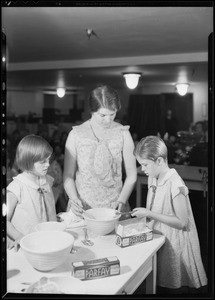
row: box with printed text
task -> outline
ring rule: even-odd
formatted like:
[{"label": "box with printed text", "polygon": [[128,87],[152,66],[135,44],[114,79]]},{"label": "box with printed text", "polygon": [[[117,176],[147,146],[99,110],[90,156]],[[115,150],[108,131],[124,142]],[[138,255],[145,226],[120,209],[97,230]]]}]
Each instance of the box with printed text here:
[{"label": "box with printed text", "polygon": [[112,276],[120,274],[120,263],[119,259],[115,256],[111,257],[108,257],[97,259],[85,261],[76,262],[72,263],[72,275],[77,278],[81,280],[87,280],[100,278]]},{"label": "box with printed text", "polygon": [[119,222],[116,226],[116,244],[121,247],[125,247],[130,246],[148,241],[153,239],[153,233],[152,229],[148,228],[146,224],[146,219],[144,218],[133,218],[125,220]]}]

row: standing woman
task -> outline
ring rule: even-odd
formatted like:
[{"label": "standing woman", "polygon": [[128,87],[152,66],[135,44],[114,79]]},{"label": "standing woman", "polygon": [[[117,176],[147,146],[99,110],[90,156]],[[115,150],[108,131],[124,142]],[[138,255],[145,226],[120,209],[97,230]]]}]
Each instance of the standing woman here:
[{"label": "standing woman", "polygon": [[[64,172],[64,187],[69,199],[67,210],[71,209],[78,216],[80,212],[73,203],[77,203],[85,209],[97,207],[105,207],[126,211],[129,209],[128,200],[133,189],[137,178],[137,174],[135,158],[133,154],[134,144],[129,130],[129,126],[124,126],[114,121],[117,112],[121,107],[120,101],[117,91],[106,85],[102,85],[94,89],[89,96],[89,106],[91,113],[91,118],[79,126],[74,126],[68,136],[65,147]],[[122,178],[122,168],[124,164],[125,176],[124,184]]]}]

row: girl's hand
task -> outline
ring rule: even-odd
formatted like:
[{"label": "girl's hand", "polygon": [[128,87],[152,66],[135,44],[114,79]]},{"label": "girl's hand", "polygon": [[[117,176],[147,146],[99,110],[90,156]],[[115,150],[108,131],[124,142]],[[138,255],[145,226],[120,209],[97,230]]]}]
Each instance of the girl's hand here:
[{"label": "girl's hand", "polygon": [[7,249],[11,249],[14,248],[15,244],[15,241],[14,241],[7,236]]},{"label": "girl's hand", "polygon": [[138,208],[134,208],[131,215],[133,217],[149,217],[150,212],[151,211],[145,208],[139,207]]},{"label": "girl's hand", "polygon": [[17,252],[19,250],[20,246],[20,241],[23,236],[22,234],[21,236],[14,241],[8,237],[7,238],[7,248],[10,249],[15,248],[13,249]]},{"label": "girl's hand", "polygon": [[16,240],[15,241],[14,250],[17,252],[19,250],[20,246],[20,242],[21,238],[20,238]]}]

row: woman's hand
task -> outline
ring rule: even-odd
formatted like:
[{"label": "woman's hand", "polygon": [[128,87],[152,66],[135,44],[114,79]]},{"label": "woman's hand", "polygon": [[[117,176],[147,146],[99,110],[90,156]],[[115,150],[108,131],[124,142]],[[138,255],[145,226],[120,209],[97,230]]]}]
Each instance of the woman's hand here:
[{"label": "woman's hand", "polygon": [[116,202],[114,205],[113,209],[118,210],[118,212],[123,212],[125,209],[125,204],[121,202]]},{"label": "woman's hand", "polygon": [[132,211],[132,212],[131,216],[134,217],[149,217],[150,212],[151,211],[145,208],[139,207],[138,208],[134,208]]},{"label": "woman's hand", "polygon": [[69,199],[67,211],[71,210],[75,215],[82,217],[83,210],[80,208],[83,208],[83,203],[82,205],[81,199],[80,201],[77,197],[77,199]]}]

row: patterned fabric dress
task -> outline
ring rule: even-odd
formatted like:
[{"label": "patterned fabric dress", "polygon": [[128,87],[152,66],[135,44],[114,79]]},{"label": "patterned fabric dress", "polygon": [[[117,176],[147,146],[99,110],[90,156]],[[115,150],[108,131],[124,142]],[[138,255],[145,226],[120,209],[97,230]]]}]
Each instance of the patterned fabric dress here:
[{"label": "patterned fabric dress", "polygon": [[148,224],[155,232],[162,234],[166,237],[165,243],[159,251],[158,254],[158,270],[157,268],[158,277],[157,284],[162,287],[171,288],[179,288],[185,286],[198,288],[207,284],[207,279],[201,257],[199,240],[190,202],[188,194],[188,189],[181,178],[178,174],[175,169],[169,169],[166,175],[158,185],[155,178],[153,179],[149,177],[148,182],[147,208],[152,210],[154,212],[166,215],[175,215],[172,200],[176,196],[180,193],[184,194],[186,198],[187,210],[189,220],[186,230],[179,230],[158,221],[151,220]]},{"label": "patterned fabric dress", "polygon": [[85,208],[98,207],[108,207],[112,208],[117,201],[122,188],[122,161],[123,139],[123,131],[129,130],[129,126],[124,126],[114,121],[112,129],[107,129],[107,134],[100,140],[94,136],[90,125],[90,121],[88,121],[78,126],[74,126],[69,134],[74,136],[76,153],[73,153],[76,157],[78,168],[76,175],[76,186],[79,196],[82,201]]}]

